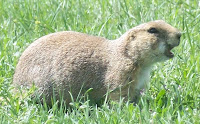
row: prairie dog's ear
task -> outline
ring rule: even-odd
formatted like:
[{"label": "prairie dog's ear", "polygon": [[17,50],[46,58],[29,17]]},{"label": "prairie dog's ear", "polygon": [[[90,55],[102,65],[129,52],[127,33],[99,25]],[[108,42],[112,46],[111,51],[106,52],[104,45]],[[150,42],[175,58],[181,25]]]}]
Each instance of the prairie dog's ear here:
[{"label": "prairie dog's ear", "polygon": [[129,42],[134,40],[135,38],[135,31],[130,31],[127,36],[127,39],[125,39]]},{"label": "prairie dog's ear", "polygon": [[134,41],[136,37],[136,33],[135,35],[136,32],[132,30],[133,31],[129,31],[126,35],[125,41],[124,44],[125,48],[124,46],[125,50],[124,48],[124,55],[127,57],[133,59],[131,58],[135,55],[136,57],[137,55],[136,56],[134,52],[135,52],[135,51],[133,47],[134,45],[132,44],[135,44]]},{"label": "prairie dog's ear", "polygon": [[134,35],[130,35],[129,37],[129,41],[133,41],[135,38],[135,36]]}]

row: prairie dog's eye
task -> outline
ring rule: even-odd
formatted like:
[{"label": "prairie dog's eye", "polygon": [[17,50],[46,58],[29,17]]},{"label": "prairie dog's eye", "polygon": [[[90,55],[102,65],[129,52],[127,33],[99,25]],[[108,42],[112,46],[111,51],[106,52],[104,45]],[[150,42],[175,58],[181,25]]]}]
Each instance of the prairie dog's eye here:
[{"label": "prairie dog's eye", "polygon": [[150,33],[158,33],[159,31],[155,28],[151,28],[147,31]]}]

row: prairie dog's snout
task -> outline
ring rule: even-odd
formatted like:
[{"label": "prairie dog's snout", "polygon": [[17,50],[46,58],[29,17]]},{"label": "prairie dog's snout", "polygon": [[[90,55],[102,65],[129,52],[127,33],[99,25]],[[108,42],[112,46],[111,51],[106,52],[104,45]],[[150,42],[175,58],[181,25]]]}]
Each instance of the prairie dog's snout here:
[{"label": "prairie dog's snout", "polygon": [[169,37],[166,44],[166,51],[165,52],[166,56],[170,58],[174,57],[174,54],[170,51],[175,47],[177,47],[180,43],[181,36],[181,32],[177,30],[175,31],[177,32],[173,32],[169,34],[170,39]]},{"label": "prairie dog's snout", "polygon": [[[178,30],[176,32],[172,32],[168,34],[170,35],[168,36],[171,37],[170,39],[169,37],[169,39],[168,43],[172,46],[175,47],[179,45],[180,43],[181,36],[181,32]],[[170,40],[171,39],[171,42]]]}]

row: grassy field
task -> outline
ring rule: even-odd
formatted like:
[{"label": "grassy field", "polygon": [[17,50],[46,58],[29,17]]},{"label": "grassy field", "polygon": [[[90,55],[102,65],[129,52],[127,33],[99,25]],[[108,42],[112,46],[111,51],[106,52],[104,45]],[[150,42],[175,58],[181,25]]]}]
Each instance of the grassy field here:
[{"label": "grassy field", "polygon": [[[165,0],[158,0],[80,0],[0,0],[0,123],[4,124],[11,123],[45,123],[49,124],[54,123],[75,123],[80,124],[84,123],[113,124],[139,123],[143,124],[147,123],[165,123],[196,124],[200,123],[200,4],[199,0]],[[45,106],[31,102],[28,92],[21,97],[11,93],[12,85],[11,87],[13,73],[19,57],[27,46],[36,39],[44,35],[54,32],[66,30],[72,30],[105,37],[109,39],[115,39],[129,29],[139,24],[158,19],[162,19],[181,30],[183,34],[181,40],[180,46],[174,50],[175,58],[171,60],[162,63],[156,64],[151,74],[151,85],[149,90],[142,95],[140,102],[136,105],[129,103],[120,102],[111,104],[110,106],[106,103],[101,107],[89,106],[87,101],[80,105],[76,104],[69,110],[65,107],[58,107],[56,103],[50,110]]]}]

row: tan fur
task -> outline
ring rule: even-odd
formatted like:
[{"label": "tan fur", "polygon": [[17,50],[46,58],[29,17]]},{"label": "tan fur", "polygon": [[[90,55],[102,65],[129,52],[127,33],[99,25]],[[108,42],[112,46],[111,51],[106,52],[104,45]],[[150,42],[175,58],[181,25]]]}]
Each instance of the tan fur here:
[{"label": "tan fur", "polygon": [[[128,96],[131,101],[135,101],[140,91],[146,87],[148,80],[151,67],[154,63],[172,58],[165,56],[168,50],[167,43],[174,47],[178,45],[180,41],[180,34],[178,30],[165,22],[160,20],[156,21],[145,23],[131,29],[119,38],[115,40],[108,40],[104,38],[98,37],[76,32],[68,31],[61,32],[50,34],[40,38],[31,44],[23,53],[20,58],[16,68],[13,80],[14,85],[18,87],[19,86],[30,88],[34,83],[38,89],[37,93],[45,96],[48,104],[50,104],[53,93],[53,87],[56,99],[59,99],[58,93],[61,92],[67,103],[71,102],[70,91],[75,99],[79,92],[83,93],[90,88],[93,90],[89,92],[89,98],[95,101],[97,101],[103,97],[109,91],[109,98],[113,100],[119,100],[120,96],[128,100]],[[153,27],[157,29],[160,33],[149,33],[148,30]]]}]

